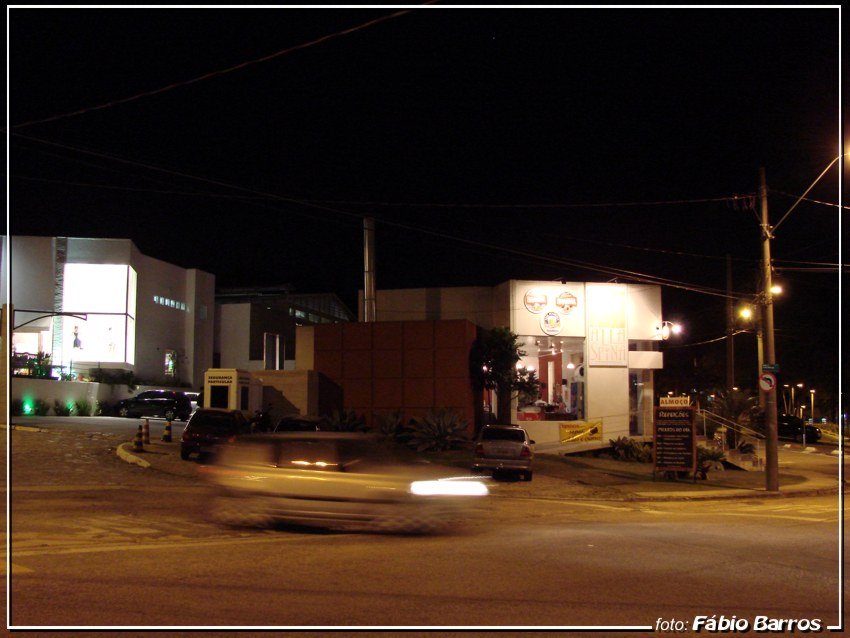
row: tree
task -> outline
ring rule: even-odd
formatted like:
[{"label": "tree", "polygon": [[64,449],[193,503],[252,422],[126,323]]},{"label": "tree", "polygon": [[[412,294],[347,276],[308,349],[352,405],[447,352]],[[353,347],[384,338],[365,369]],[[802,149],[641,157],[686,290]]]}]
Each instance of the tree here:
[{"label": "tree", "polygon": [[525,353],[521,350],[515,334],[505,327],[497,327],[479,333],[470,353],[470,370],[473,387],[476,391],[485,390],[496,390],[498,399],[497,422],[501,424],[510,424],[511,403],[516,391],[536,395],[539,389],[539,383],[534,372],[518,370],[516,364]]}]

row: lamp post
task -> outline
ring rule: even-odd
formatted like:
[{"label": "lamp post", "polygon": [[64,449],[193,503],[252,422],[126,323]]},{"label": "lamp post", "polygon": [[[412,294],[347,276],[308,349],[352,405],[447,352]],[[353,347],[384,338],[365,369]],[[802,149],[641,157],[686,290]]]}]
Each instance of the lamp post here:
[{"label": "lamp post", "polygon": [[[814,426],[814,408],[815,390],[810,388],[811,406],[811,417],[813,428]],[[803,446],[805,449],[806,441],[806,424],[807,423],[803,422]]]}]

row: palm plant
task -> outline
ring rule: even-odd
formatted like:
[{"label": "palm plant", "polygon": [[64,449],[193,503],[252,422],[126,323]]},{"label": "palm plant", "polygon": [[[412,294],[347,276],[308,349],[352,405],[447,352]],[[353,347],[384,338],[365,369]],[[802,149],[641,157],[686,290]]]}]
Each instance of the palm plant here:
[{"label": "palm plant", "polygon": [[467,434],[468,425],[465,419],[456,412],[446,409],[438,409],[427,412],[423,417],[415,417],[406,431],[406,444],[417,451],[439,451],[448,450],[469,442]]}]

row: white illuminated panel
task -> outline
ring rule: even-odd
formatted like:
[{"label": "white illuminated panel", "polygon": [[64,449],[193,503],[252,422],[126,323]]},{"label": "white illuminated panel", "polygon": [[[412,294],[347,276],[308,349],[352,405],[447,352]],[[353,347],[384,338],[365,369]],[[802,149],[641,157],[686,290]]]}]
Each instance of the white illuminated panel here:
[{"label": "white illuminated panel", "polygon": [[136,272],[128,265],[102,264],[84,264],[72,263],[64,266],[63,299],[63,312],[84,315],[86,319],[64,315],[62,322],[62,364],[69,369],[74,361],[134,364],[135,350],[135,324],[137,277]]},{"label": "white illuminated panel", "polygon": [[64,271],[63,298],[63,311],[68,312],[93,313],[127,313],[128,266],[107,264],[66,264]]}]

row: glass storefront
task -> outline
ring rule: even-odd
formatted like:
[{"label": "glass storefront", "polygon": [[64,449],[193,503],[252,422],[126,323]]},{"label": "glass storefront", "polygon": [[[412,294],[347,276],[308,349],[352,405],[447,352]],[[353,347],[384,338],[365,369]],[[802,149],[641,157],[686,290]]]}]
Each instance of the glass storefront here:
[{"label": "glass storefront", "polygon": [[585,415],[584,382],[585,340],[581,338],[533,336],[526,335],[519,337],[524,355],[518,363],[518,371],[527,378],[532,376],[539,381],[538,393],[520,392],[517,401],[517,421],[553,420],[562,421],[583,419]]}]

